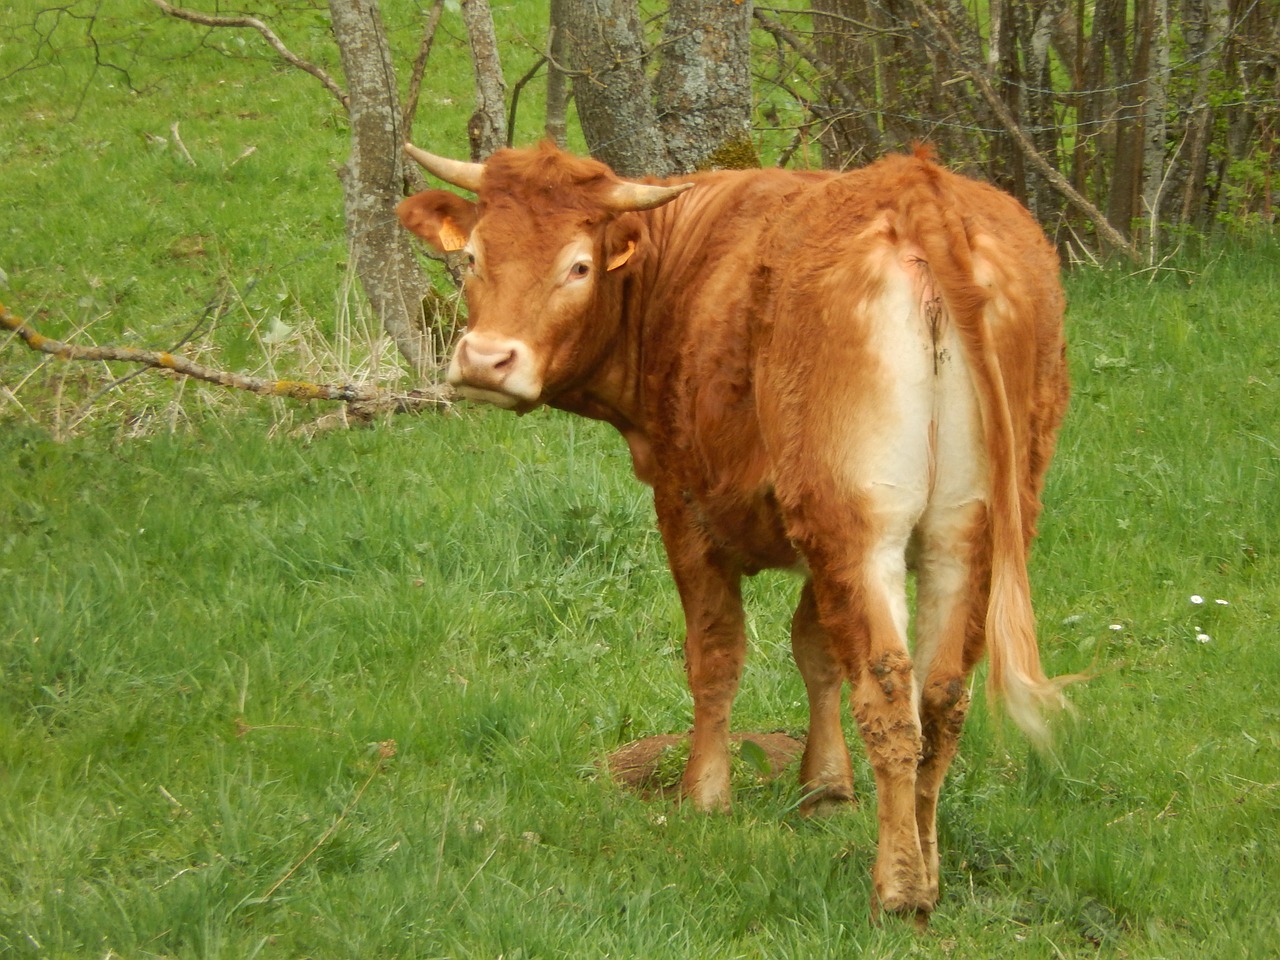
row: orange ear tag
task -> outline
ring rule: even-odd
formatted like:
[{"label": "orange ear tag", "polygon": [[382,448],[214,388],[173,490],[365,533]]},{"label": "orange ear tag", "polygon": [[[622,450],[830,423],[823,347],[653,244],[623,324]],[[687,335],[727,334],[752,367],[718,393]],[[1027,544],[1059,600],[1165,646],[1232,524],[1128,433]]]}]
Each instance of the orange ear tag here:
[{"label": "orange ear tag", "polygon": [[438,232],[441,248],[448,253],[462,249],[467,243],[467,237],[449,217],[443,217]]},{"label": "orange ear tag", "polygon": [[626,249],[609,260],[606,267],[606,271],[612,271],[622,266],[627,263],[634,253],[636,249],[636,243],[629,240]]}]

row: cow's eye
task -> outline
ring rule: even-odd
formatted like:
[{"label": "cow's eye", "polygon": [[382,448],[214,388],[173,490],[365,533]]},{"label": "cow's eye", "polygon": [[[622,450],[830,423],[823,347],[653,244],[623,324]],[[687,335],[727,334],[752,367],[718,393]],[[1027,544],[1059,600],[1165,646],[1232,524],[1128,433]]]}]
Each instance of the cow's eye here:
[{"label": "cow's eye", "polygon": [[584,261],[578,261],[573,264],[570,269],[569,274],[570,279],[582,279],[589,275],[591,271],[591,263]]}]

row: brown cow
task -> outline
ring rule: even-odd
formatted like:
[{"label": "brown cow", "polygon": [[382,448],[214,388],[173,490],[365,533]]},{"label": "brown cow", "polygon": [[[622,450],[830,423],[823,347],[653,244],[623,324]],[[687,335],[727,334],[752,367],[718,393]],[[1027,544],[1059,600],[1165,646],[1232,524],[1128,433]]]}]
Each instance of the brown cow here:
[{"label": "brown cow", "polygon": [[[405,146],[436,177],[479,194],[476,203],[433,189],[404,200],[398,212],[405,225],[437,249],[464,251],[469,322],[447,375],[462,394],[521,412],[543,404],[606,421],[626,438],[638,478],[653,486],[657,517],[686,617],[686,667],[694,702],[692,748],[681,787],[697,808],[724,809],[730,802],[729,726],[746,649],[740,579],[764,568],[792,568],[806,578],[792,626],[792,648],[810,699],[810,727],[800,773],[809,812],[854,799],[851,764],[841,726],[842,686],[851,683],[853,710],[875,774],[879,827],[873,906],[926,918],[938,896],[936,801],[969,705],[966,678],[986,648],[991,657],[990,687],[1032,737],[1044,737],[1043,708],[1059,705],[1061,682],[1045,679],[1037,650],[1026,563],[1043,481],[1068,396],[1057,257],[1030,215],[1007,194],[940,169],[923,150],[840,175],[764,170],[697,174],[684,183],[640,184],[621,180],[602,164],[543,147],[500,151],[482,165],[454,162]],[[907,568],[917,573],[914,657],[908,648]]]}]

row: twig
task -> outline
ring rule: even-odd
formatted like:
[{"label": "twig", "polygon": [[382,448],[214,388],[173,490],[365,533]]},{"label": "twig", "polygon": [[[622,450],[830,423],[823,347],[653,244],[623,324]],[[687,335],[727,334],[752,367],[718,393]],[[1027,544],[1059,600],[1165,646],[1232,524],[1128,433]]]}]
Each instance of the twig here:
[{"label": "twig", "polygon": [[346,109],[349,105],[349,98],[341,88],[322,68],[305,60],[292,53],[266,23],[254,17],[248,16],[227,17],[215,16],[172,6],[164,0],[151,0],[167,16],[210,27],[251,28],[259,32],[286,62],[316,77]]},{"label": "twig", "polygon": [[1061,173],[1049,163],[1035,146],[995,89],[985,69],[980,64],[967,62],[961,45],[932,7],[926,0],[911,0],[921,19],[928,22],[950,51],[958,66],[972,81],[1020,152],[1067,202],[1092,222],[1101,238],[1136,264],[1143,264],[1143,257],[1136,247],[1122,235],[1092,203],[1071,185]]},{"label": "twig", "polygon": [[519,99],[524,87],[533,79],[549,61],[549,57],[545,55],[540,57],[528,71],[515,84],[512,91],[507,123],[507,132],[506,147],[512,147],[514,140],[514,132],[517,116]]},{"label": "twig", "polygon": [[256,145],[250,145],[233,161],[227,167],[228,170],[255,153],[257,149]]},{"label": "twig", "polygon": [[306,401],[322,400],[343,401],[350,405],[352,414],[361,419],[368,419],[378,412],[418,412],[424,409],[448,406],[453,392],[444,386],[398,393],[383,391],[375,387],[353,384],[318,384],[302,381],[261,378],[207,367],[178,354],[127,347],[75,345],[44,336],[0,303],[0,328],[14,332],[32,349],[64,360],[129,362],[180,374],[204,381],[265,396],[274,396]]},{"label": "twig", "polygon": [[443,10],[445,0],[435,0],[429,13],[417,55],[414,62],[402,119],[402,128],[406,142],[413,142],[412,129],[426,67]]},{"label": "twig", "polygon": [[378,744],[378,759],[369,775],[353,797],[326,831],[304,856],[294,863],[256,902],[263,903],[269,901],[279,888],[291,878],[337,831],[360,800],[376,776],[384,770],[386,761],[394,757],[396,752],[396,744],[394,740],[387,740]]},{"label": "twig", "polygon": [[191,155],[185,145],[179,133],[179,122],[175,121],[171,127],[171,133],[174,141],[178,149],[189,164],[193,167],[197,166],[196,162]]}]

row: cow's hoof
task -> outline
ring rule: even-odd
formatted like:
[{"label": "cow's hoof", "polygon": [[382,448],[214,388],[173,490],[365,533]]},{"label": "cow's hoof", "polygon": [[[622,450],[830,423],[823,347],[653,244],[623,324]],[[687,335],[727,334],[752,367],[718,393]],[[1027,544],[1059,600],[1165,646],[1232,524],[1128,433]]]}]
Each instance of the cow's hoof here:
[{"label": "cow's hoof", "polygon": [[858,803],[857,797],[851,788],[840,786],[821,786],[809,790],[800,805],[799,810],[804,817],[825,817],[834,815],[857,808]]},{"label": "cow's hoof", "polygon": [[873,890],[871,897],[871,920],[874,925],[880,925],[883,915],[888,915],[903,921],[910,921],[918,932],[925,932],[928,927],[929,919],[935,905],[935,901],[923,896],[914,896],[892,895],[883,898],[880,893]]},{"label": "cow's hoof", "polygon": [[689,804],[699,813],[730,813],[732,806],[731,791],[728,784],[712,786],[705,781],[696,781],[691,784],[686,783],[682,785],[681,802]]}]

